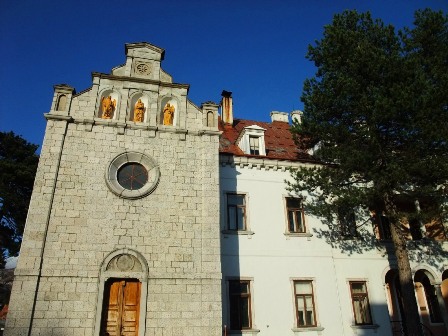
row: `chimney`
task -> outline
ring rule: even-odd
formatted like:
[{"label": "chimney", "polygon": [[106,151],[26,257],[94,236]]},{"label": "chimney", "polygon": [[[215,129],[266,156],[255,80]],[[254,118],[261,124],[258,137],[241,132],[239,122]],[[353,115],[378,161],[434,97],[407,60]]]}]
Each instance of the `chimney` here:
[{"label": "chimney", "polygon": [[226,124],[234,125],[233,124],[233,109],[232,96],[231,98],[232,92],[227,91],[223,90],[221,94],[223,98],[222,99],[221,103],[222,109],[222,121]]},{"label": "chimney", "polygon": [[278,122],[283,122],[288,123],[289,121],[288,113],[285,112],[273,111],[270,114],[271,118],[271,122],[277,121]]},{"label": "chimney", "polygon": [[295,110],[291,112],[292,123],[296,122],[301,125],[302,121],[303,112],[299,110]]}]

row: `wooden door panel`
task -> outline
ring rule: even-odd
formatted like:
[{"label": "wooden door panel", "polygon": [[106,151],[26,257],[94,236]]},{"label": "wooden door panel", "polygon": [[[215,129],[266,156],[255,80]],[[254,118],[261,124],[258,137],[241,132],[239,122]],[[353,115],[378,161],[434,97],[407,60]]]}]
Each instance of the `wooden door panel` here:
[{"label": "wooden door panel", "polygon": [[141,283],[135,280],[114,280],[106,283],[103,310],[103,322],[101,335],[116,336],[138,336],[138,327],[140,304],[140,293]]},{"label": "wooden door panel", "polygon": [[125,305],[134,305],[134,306],[138,304],[140,293],[140,283],[138,282],[127,282],[126,284],[126,288],[124,297],[125,301]]},{"label": "wooden door panel", "polygon": [[125,287],[124,296],[123,308],[122,321],[122,336],[138,336],[138,322],[139,310],[140,286],[140,282],[133,282],[127,282]]},{"label": "wooden door panel", "polygon": [[105,307],[102,309],[106,309],[106,315],[107,317],[105,329],[105,334],[111,336],[120,336],[120,332],[121,326],[120,322],[121,318],[120,306],[121,304],[120,299],[122,295],[122,281],[114,281],[106,284],[105,293]]}]

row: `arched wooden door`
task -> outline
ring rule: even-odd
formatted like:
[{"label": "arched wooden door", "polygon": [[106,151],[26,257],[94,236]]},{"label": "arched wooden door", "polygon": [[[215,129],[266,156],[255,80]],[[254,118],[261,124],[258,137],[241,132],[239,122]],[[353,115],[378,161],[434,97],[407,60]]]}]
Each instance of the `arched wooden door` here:
[{"label": "arched wooden door", "polygon": [[106,282],[105,286],[103,306],[103,314],[101,332],[101,336],[138,336],[138,329],[140,305],[140,296],[141,284],[138,280],[132,279],[111,279]]}]

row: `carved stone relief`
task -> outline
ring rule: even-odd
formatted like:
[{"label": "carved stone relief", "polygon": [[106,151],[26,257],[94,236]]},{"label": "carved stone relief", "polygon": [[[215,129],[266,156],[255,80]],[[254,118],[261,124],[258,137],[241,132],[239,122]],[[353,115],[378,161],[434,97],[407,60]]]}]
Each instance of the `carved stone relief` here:
[{"label": "carved stone relief", "polygon": [[134,68],[134,72],[138,75],[148,76],[151,74],[152,70],[152,64],[148,62],[136,62]]},{"label": "carved stone relief", "polygon": [[131,271],[136,272],[140,272],[143,270],[141,265],[138,259],[135,257],[129,254],[122,254],[115,257],[111,260],[107,266],[106,271],[112,271],[127,272]]}]

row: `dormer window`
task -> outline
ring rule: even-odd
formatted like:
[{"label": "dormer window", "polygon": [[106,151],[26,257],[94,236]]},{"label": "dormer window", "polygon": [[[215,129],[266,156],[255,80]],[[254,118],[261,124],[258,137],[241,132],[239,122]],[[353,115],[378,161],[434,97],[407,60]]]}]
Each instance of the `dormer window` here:
[{"label": "dormer window", "polygon": [[260,149],[259,141],[260,143],[259,137],[251,136],[249,136],[250,154],[253,155],[259,155],[260,152],[259,147]]},{"label": "dormer window", "polygon": [[252,125],[244,128],[241,133],[237,141],[239,147],[245,154],[254,155],[266,155],[265,146],[264,133],[266,130],[256,125]]}]

